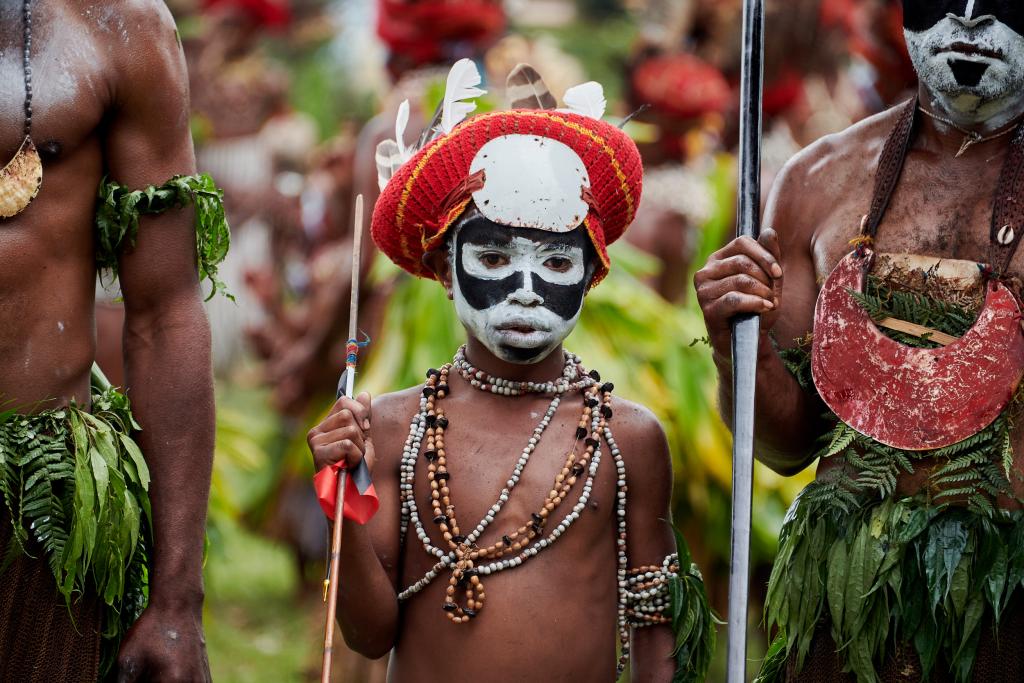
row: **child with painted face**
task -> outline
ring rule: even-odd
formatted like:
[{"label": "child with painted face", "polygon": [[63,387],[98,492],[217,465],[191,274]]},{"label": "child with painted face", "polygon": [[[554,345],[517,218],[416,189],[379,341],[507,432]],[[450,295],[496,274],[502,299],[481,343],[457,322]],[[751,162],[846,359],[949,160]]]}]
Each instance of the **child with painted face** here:
[{"label": "child with painted face", "polygon": [[[610,263],[606,247],[630,225],[639,201],[642,172],[636,146],[617,128],[601,121],[598,113],[519,109],[482,115],[451,125],[387,177],[373,216],[372,233],[378,247],[402,268],[444,285],[467,332],[467,344],[448,363],[427,370],[424,384],[376,398],[341,399],[309,439],[317,469],[368,462],[382,507],[364,527],[345,520],[338,614],[347,645],[372,658],[391,653],[388,679],[396,682],[613,681],[630,665],[633,681],[670,681],[676,668],[668,589],[680,573],[670,526],[671,465],[664,431],[648,409],[613,396],[614,385],[561,346],[579,318],[586,293],[607,273]],[[698,617],[707,628],[696,629],[682,650],[694,654],[709,644],[710,616],[705,610]],[[689,680],[704,680],[700,664],[691,669]]]},{"label": "child with painted face", "polygon": [[448,289],[459,317],[466,329],[472,346],[481,346],[501,361],[517,364],[536,364],[557,349],[573,329],[581,313],[585,294],[597,268],[597,255],[582,226],[570,232],[558,233],[526,228],[512,229],[489,220],[471,204],[457,225],[445,259],[438,259],[436,253],[429,257],[428,263]]}]

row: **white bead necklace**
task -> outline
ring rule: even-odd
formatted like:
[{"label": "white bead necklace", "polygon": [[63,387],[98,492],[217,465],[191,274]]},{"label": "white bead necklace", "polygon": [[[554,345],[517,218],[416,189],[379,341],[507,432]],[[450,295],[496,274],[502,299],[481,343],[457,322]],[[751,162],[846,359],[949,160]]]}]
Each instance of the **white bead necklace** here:
[{"label": "white bead necklace", "polygon": [[[551,403],[530,438],[497,499],[465,540],[468,545],[474,545],[505,505],[561,402],[561,397],[568,392],[583,391],[601,381],[597,373],[584,374],[579,359],[568,352],[562,375],[558,380],[540,383],[510,381],[488,375],[469,364],[462,346],[449,368],[456,370],[474,389],[509,396],[529,394],[552,395]],[[438,558],[437,562],[419,579],[400,592],[397,599],[404,601],[426,588],[432,581],[458,561],[456,553],[434,545],[424,527],[414,495],[416,464],[428,425],[428,401],[430,380],[428,380],[416,415],[412,418],[400,465],[400,493],[401,503],[400,536],[403,547],[410,523],[428,555]],[[617,627],[621,652],[616,668],[618,677],[625,669],[630,658],[628,604],[635,600],[627,578],[628,566],[626,523],[627,490],[625,464],[607,421],[611,416],[610,402],[612,386],[607,384],[602,387],[603,403],[591,412],[591,434],[603,436],[615,463],[616,471],[617,572]],[[601,460],[601,446],[599,440],[594,449],[579,498],[568,514],[546,535],[511,558],[499,559],[476,567],[478,574],[485,576],[516,567],[549,547],[578,520],[590,499]],[[433,377],[437,371],[431,370],[427,377]]]}]

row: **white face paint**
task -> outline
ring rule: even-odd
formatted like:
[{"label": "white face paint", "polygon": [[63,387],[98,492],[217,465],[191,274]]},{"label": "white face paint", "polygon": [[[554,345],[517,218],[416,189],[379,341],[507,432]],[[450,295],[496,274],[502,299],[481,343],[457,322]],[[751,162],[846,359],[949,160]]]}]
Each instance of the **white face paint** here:
[{"label": "white face paint", "polygon": [[959,125],[983,128],[990,131],[1003,127],[1024,113],[1024,37],[992,14],[981,14],[974,0],[969,0],[966,4],[961,3],[962,13],[949,12],[929,28],[904,31],[909,52],[921,81],[931,96],[935,107]]},{"label": "white face paint", "polygon": [[[585,232],[557,234],[506,228],[479,218],[463,225],[456,233],[452,258],[453,297],[458,317],[469,333],[500,359],[517,364],[531,364],[543,360],[564,341],[578,322],[588,281],[588,254],[584,248]],[[540,239],[523,237],[524,232]]]}]

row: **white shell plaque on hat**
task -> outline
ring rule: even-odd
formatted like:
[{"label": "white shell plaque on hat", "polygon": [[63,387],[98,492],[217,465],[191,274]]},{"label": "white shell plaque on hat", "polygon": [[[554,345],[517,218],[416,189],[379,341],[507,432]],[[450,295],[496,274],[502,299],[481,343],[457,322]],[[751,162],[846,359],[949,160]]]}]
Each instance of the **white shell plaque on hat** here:
[{"label": "white shell plaque on hat", "polygon": [[513,227],[537,228],[553,232],[569,232],[581,225],[590,209],[582,197],[583,188],[590,186],[590,179],[582,159],[570,147],[559,141],[536,135],[513,134],[499,137],[488,142],[478,152],[470,165],[470,173],[485,171],[484,187],[472,194],[477,209],[488,219],[496,223]]}]

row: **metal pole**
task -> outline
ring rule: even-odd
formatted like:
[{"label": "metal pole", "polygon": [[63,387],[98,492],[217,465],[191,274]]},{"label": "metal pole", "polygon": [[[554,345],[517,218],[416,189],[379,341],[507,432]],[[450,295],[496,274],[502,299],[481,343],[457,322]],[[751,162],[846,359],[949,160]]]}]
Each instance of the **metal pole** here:
[{"label": "metal pole", "polygon": [[[733,322],[732,353],[733,387],[733,440],[732,527],[728,622],[727,683],[745,683],[751,513],[752,503],[754,424],[756,370],[761,320],[755,315],[738,316]],[[764,0],[743,0],[743,56],[741,82],[740,136],[740,171],[737,216],[739,235],[757,238],[760,231],[760,192],[764,35]]]}]

